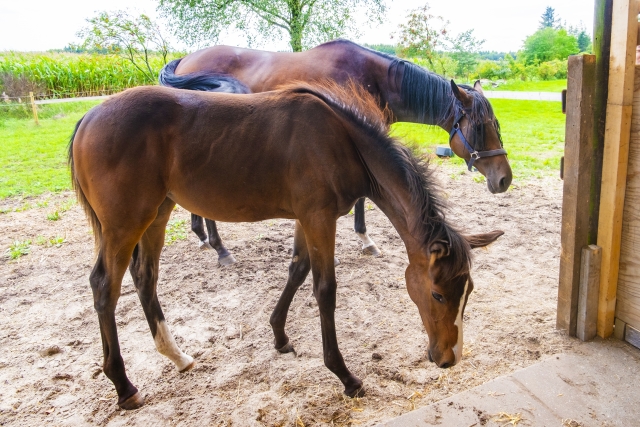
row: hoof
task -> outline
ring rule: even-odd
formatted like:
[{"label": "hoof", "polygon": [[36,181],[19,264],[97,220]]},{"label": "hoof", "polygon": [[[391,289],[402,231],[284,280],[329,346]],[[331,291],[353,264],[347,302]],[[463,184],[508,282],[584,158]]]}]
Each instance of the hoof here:
[{"label": "hoof", "polygon": [[340,265],[340,260],[338,258],[334,256],[334,266],[336,266]]},{"label": "hoof", "polygon": [[375,244],[373,244],[366,247],[363,247],[363,253],[367,255],[371,255],[372,256],[377,257],[381,255],[381,253]]},{"label": "hoof", "polygon": [[219,257],[218,261],[221,266],[228,266],[233,264],[237,262],[236,261],[232,254],[229,254],[221,257]]},{"label": "hoof", "polygon": [[351,398],[360,397],[361,397],[365,396],[365,392],[364,388],[361,383],[360,385],[355,388],[346,388],[345,387],[344,394]]},{"label": "hoof", "polygon": [[195,360],[192,360],[187,366],[180,370],[179,371],[180,373],[184,373],[193,369],[196,364]]},{"label": "hoof", "polygon": [[200,241],[199,245],[199,249],[204,250],[212,250],[213,248],[208,242],[204,241]]},{"label": "hoof", "polygon": [[121,403],[117,403],[119,407],[126,410],[131,410],[139,408],[144,405],[144,398],[138,391],[136,393]]},{"label": "hoof", "polygon": [[276,347],[276,350],[280,353],[292,353],[296,354],[296,352],[293,346],[289,341],[288,343],[283,346],[279,348]]}]

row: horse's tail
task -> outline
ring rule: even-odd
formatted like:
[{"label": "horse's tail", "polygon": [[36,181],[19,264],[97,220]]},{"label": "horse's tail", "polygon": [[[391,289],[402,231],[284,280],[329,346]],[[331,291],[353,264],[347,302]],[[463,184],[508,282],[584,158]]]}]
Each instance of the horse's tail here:
[{"label": "horse's tail", "polygon": [[75,137],[84,118],[84,117],[77,122],[68,146],[68,165],[70,169],[72,185],[79,203],[82,207],[93,230],[95,250],[98,250],[102,235],[102,228],[98,218],[95,212],[89,203],[80,185],[76,175],[73,154],[73,145]]},{"label": "horse's tail", "polygon": [[203,71],[191,73],[183,75],[176,75],[175,72],[182,58],[170,62],[163,67],[159,74],[159,81],[160,85],[181,89],[242,94],[251,93],[250,89],[238,80],[228,75]]}]

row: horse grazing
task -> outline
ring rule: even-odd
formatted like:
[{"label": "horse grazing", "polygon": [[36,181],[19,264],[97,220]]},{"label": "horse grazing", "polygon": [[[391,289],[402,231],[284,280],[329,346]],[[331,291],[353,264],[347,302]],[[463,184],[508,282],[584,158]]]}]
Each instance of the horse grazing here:
[{"label": "horse grazing", "polygon": [[[498,122],[477,81],[473,88],[456,84],[411,63],[358,45],[345,40],[335,40],[301,53],[271,52],[225,46],[216,46],[195,52],[167,64],[160,72],[159,80],[162,85],[193,90],[220,91],[235,93],[264,92],[295,81],[309,82],[331,80],[343,85],[350,81],[360,84],[378,100],[378,106],[391,112],[390,121],[402,121],[437,125],[450,133],[450,145],[455,153],[467,161],[469,169],[476,167],[487,179],[488,189],[493,193],[505,192],[510,185],[512,174],[501,139]],[[220,264],[227,265],[234,261],[223,244],[213,222],[208,222],[209,236],[204,233],[201,217],[193,215],[192,228],[202,242],[200,247],[213,247],[218,253]],[[354,208],[354,230],[360,238],[365,253],[379,255],[380,251],[367,233],[365,222],[364,199],[359,199]]]},{"label": "horse grazing", "polygon": [[307,84],[288,87],[278,91],[244,95],[199,92],[157,87],[142,87],[124,91],[90,110],[77,124],[68,151],[73,186],[93,228],[99,254],[89,279],[99,320],[104,352],[104,372],[115,386],[120,407],[131,410],[144,404],[141,394],[127,378],[116,331],[115,310],[125,269],[129,269],[158,351],[170,358],[181,372],[194,366],[194,360],[179,349],[169,330],[156,294],[159,260],[164,241],[165,226],[176,203],[203,217],[232,222],[246,222],[277,218],[295,219],[294,247],[287,282],[270,318],[276,349],[281,352],[294,351],[285,330],[288,309],[297,289],[312,271],[313,291],[319,307],[325,365],[340,379],[348,396],[363,395],[362,382],[347,369],[338,347],[334,318],[337,286],[334,265],[336,222],[361,197],[370,197],[388,217],[405,243],[409,260],[406,272],[407,291],[417,306],[429,338],[428,355],[441,368],[452,366],[462,358],[462,318],[467,299],[474,286],[470,274],[470,249],[487,245],[499,238],[501,231],[464,237],[446,222],[442,207],[426,169],[408,150],[388,136],[386,124],[372,97],[354,87],[348,89]]}]

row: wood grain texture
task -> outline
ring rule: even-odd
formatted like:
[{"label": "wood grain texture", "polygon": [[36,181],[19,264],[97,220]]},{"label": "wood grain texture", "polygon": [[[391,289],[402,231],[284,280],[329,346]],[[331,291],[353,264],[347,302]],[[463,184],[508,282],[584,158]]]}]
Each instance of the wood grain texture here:
[{"label": "wood grain texture", "polygon": [[598,335],[605,338],[611,335],[613,331],[620,253],[623,214],[625,195],[634,83],[635,61],[635,53],[637,38],[637,20],[638,0],[621,0],[613,3],[611,42],[605,136],[599,215],[598,236],[598,246],[602,247],[602,258],[598,315]]},{"label": "wood grain texture", "polygon": [[561,251],[558,296],[557,328],[565,330],[572,336],[576,335],[579,290],[580,282],[580,261],[582,248],[588,244],[589,230],[591,186],[592,178],[592,141],[594,133],[593,109],[596,81],[595,82],[596,59],[594,55],[569,56],[569,68],[567,88],[567,108],[563,173],[563,198],[561,236]]},{"label": "wood grain texture", "polygon": [[577,331],[576,336],[583,341],[588,341],[596,337],[597,331],[597,315],[599,286],[601,255],[601,248],[595,245],[590,245],[582,248],[579,297],[578,306]]},{"label": "wood grain texture", "polygon": [[622,223],[620,256],[618,280],[616,295],[616,317],[635,328],[640,330],[640,67],[636,67],[636,75],[634,88],[633,107],[630,128],[630,140],[628,157],[625,198]]}]

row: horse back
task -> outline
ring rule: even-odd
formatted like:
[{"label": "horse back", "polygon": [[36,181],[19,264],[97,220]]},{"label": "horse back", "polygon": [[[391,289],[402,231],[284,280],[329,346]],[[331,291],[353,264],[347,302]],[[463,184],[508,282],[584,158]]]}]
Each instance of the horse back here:
[{"label": "horse back", "polygon": [[[281,92],[246,95],[236,95],[179,90],[159,87],[150,87],[130,90],[110,99],[87,114],[80,127],[73,146],[75,163],[81,170],[76,173],[83,188],[88,185],[87,199],[104,199],[100,194],[111,194],[111,183],[115,181],[129,190],[130,194],[147,194],[158,204],[168,196],[192,212],[211,219],[227,221],[252,221],[276,217],[295,218],[302,205],[325,205],[328,198],[334,208],[343,214],[366,187],[361,163],[339,116],[325,104],[309,95]],[[133,197],[122,205],[136,204]],[[104,177],[98,182],[90,178],[97,176]]]}]

